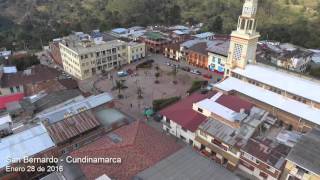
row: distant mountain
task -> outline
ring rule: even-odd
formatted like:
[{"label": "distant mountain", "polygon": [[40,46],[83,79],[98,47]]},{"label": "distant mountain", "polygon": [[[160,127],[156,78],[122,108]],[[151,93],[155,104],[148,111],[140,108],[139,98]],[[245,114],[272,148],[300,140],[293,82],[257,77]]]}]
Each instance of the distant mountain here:
[{"label": "distant mountain", "polygon": [[[46,42],[55,37],[65,35],[72,30],[81,31],[86,31],[97,28],[103,30],[107,30],[114,27],[127,27],[135,25],[164,24],[192,23],[203,22],[207,25],[204,29],[220,33],[230,33],[236,26],[238,16],[241,12],[243,0],[0,0],[0,46],[12,47],[12,41],[17,43],[16,48],[21,48],[24,44],[30,48],[39,48],[42,42]],[[291,42],[303,46],[313,48],[320,48],[320,0],[260,0],[259,4],[258,27],[264,38],[272,39],[287,42]]]}]

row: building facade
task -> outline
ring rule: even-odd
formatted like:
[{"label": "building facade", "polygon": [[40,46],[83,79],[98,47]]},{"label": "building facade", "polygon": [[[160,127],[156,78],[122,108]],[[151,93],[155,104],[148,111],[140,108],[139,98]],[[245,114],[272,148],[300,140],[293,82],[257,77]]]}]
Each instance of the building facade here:
[{"label": "building facade", "polygon": [[146,45],[147,51],[153,53],[163,53],[166,45],[167,45],[172,41],[159,32],[146,32],[141,38],[141,39]]},{"label": "building facade", "polygon": [[76,33],[67,37],[63,38],[63,40],[60,44],[60,48],[63,65],[63,67],[66,72],[80,80],[88,79],[94,75],[109,71],[117,67],[121,67],[123,65],[128,64],[127,55],[127,45],[125,42],[118,40],[107,41],[107,42],[100,40],[93,40],[89,35],[79,32],[81,33]]},{"label": "building facade", "polygon": [[207,69],[208,69],[208,53],[207,49],[208,47],[206,42],[200,42],[202,43],[198,43],[190,47],[188,50],[187,62],[192,65],[200,68]]},{"label": "building facade", "polygon": [[180,61],[181,57],[180,47],[180,43],[174,43],[167,45],[164,50],[164,56],[168,58],[176,61]]},{"label": "building facade", "polygon": [[163,125],[163,130],[193,146],[195,142],[195,137],[196,131],[198,127],[202,122],[206,120],[206,117],[195,111],[192,108],[193,103],[195,103],[209,97],[213,96],[216,92],[210,92],[207,94],[202,94],[196,92],[174,104],[164,109],[159,112],[163,117],[162,121]]},{"label": "building facade", "polygon": [[146,57],[146,47],[145,43],[139,42],[129,42],[128,45],[128,53],[127,51],[128,59],[128,63],[131,63],[142,59]]},{"label": "building facade", "polygon": [[216,80],[219,81],[223,78],[223,77],[225,73],[229,46],[230,46],[230,41],[231,40],[227,39],[220,40],[222,41],[216,40],[218,42],[208,48],[208,69],[213,72],[221,76],[221,77]]},{"label": "building facade", "polygon": [[49,44],[49,47],[50,55],[54,61],[54,62],[60,66],[63,66],[60,50],[59,45],[59,41],[60,43],[61,39],[54,39],[52,43],[51,41]]}]

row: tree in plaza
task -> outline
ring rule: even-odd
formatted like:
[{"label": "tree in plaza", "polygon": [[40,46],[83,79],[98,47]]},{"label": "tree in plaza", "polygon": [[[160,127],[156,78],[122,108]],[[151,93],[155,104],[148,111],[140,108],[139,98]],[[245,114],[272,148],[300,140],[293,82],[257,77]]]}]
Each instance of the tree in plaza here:
[{"label": "tree in plaza", "polygon": [[115,87],[114,88],[118,90],[118,97],[119,99],[123,98],[123,95],[121,94],[121,90],[126,88],[125,84],[125,80],[116,80]]},{"label": "tree in plaza", "polygon": [[177,80],[178,68],[177,67],[173,67],[171,74],[173,78],[173,83],[176,84],[178,83]]},{"label": "tree in plaza", "polygon": [[155,67],[156,72],[159,72],[160,70],[159,66],[158,65],[156,66]]},{"label": "tree in plaza", "polygon": [[142,99],[143,98],[142,94],[143,94],[142,88],[140,87],[138,87],[137,90],[138,99]]},{"label": "tree in plaza", "polygon": [[160,69],[159,66],[157,66],[155,67],[156,71],[155,75],[156,79],[155,83],[158,84],[159,82],[160,73]]},{"label": "tree in plaza", "polygon": [[156,72],[155,75],[156,79],[155,83],[158,84],[159,82],[160,73],[158,72]]}]

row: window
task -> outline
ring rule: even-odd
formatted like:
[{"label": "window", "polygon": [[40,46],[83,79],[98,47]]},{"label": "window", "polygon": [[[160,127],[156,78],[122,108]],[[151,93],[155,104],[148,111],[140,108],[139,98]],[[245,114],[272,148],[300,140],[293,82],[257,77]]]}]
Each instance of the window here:
[{"label": "window", "polygon": [[249,20],[248,23],[247,28],[248,30],[252,29],[253,20]]},{"label": "window", "polygon": [[202,131],[199,131],[199,134],[204,137],[207,137],[206,133]]},{"label": "window", "polygon": [[166,123],[170,124],[170,119],[166,118]]},{"label": "window", "polygon": [[186,129],[182,127],[182,130],[186,132],[187,132],[187,129]]},{"label": "window", "polygon": [[245,21],[241,19],[240,21],[241,23],[240,29],[242,29],[242,31],[245,27]]},{"label": "window", "polygon": [[268,175],[263,172],[260,172],[259,176],[264,177],[262,178],[267,179],[268,177]]},{"label": "window", "polygon": [[275,173],[275,168],[268,166],[267,168],[270,172]]},{"label": "window", "polygon": [[14,93],[14,91],[13,87],[10,87],[10,92],[13,93]]},{"label": "window", "polygon": [[200,108],[198,108],[198,111],[201,113],[203,113],[203,110]]},{"label": "window", "polygon": [[239,44],[235,44],[233,55],[233,57],[234,59],[239,61],[240,60],[241,60],[243,46]]}]

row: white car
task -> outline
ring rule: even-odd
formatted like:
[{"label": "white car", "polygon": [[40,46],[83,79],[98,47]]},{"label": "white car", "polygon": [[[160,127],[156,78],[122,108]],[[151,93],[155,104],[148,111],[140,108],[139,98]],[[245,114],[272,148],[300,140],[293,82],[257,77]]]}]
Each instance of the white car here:
[{"label": "white car", "polygon": [[201,72],[199,70],[195,69],[190,71],[192,74],[201,75]]}]

